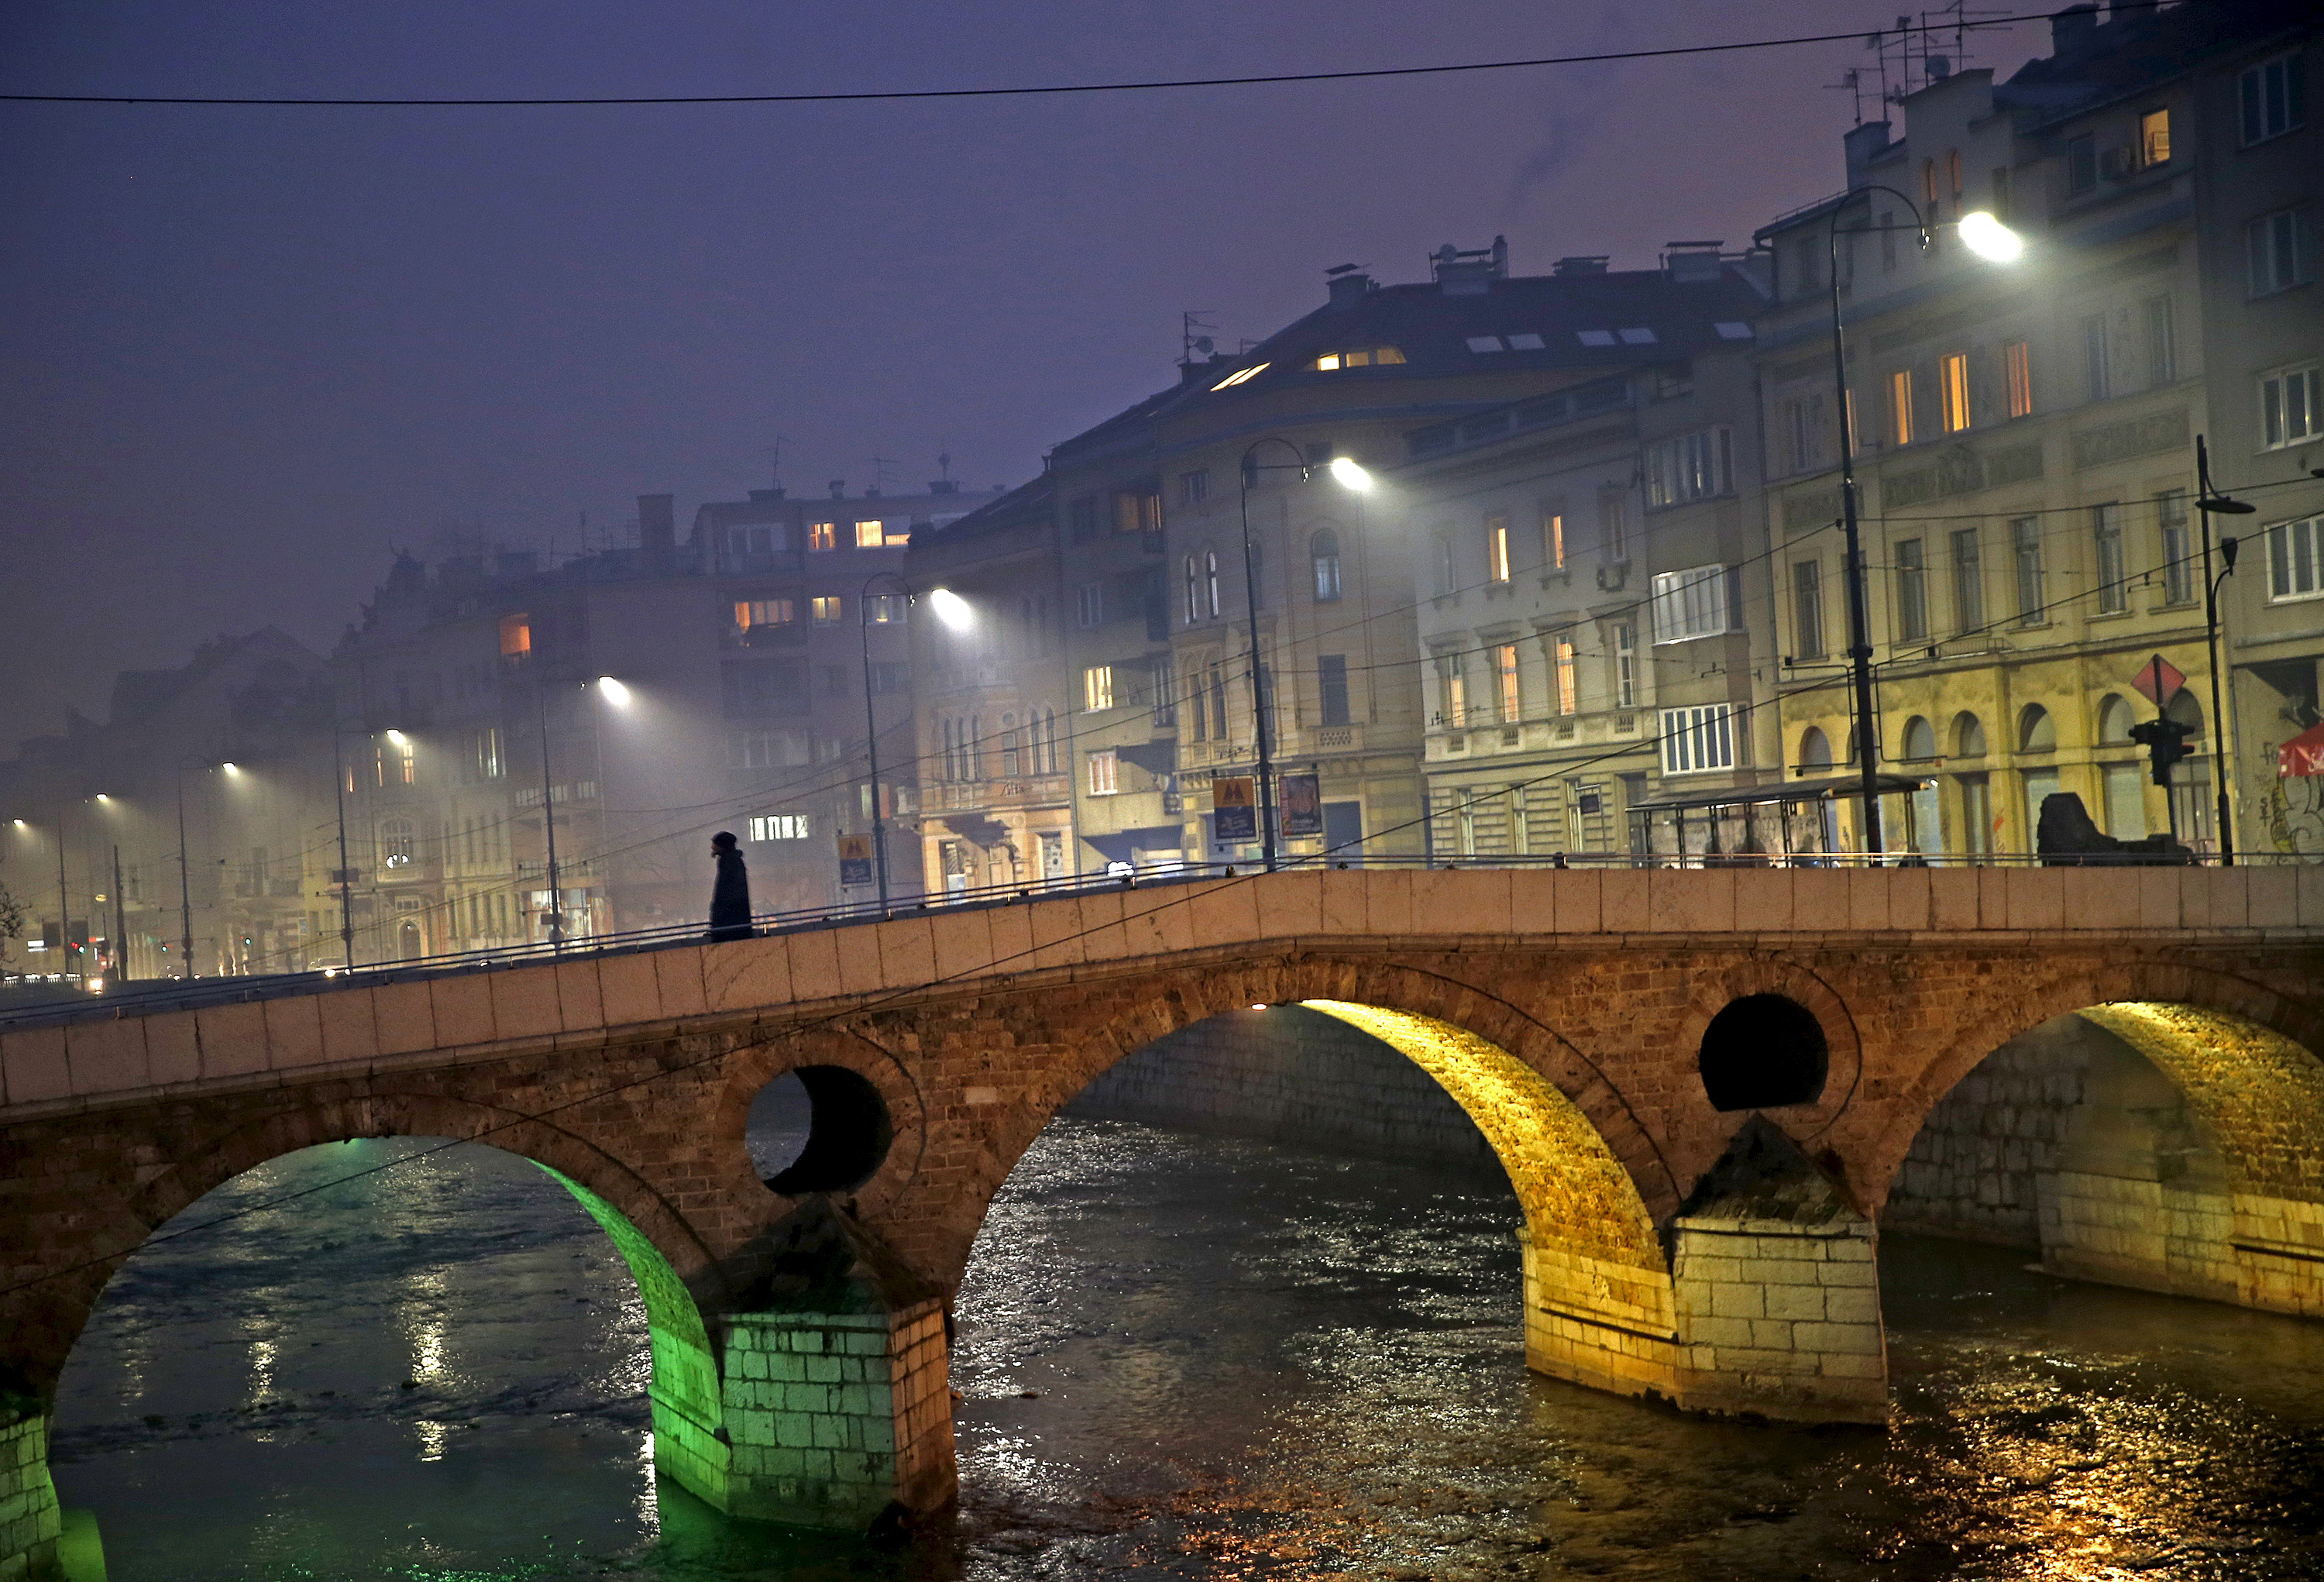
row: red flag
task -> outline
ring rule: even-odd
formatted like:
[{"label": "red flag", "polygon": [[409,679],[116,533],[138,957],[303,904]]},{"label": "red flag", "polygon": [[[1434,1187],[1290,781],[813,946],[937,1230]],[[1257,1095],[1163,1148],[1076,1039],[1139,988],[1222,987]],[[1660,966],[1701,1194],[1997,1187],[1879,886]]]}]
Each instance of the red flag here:
[{"label": "red flag", "polygon": [[2183,687],[2186,679],[2183,673],[2158,654],[2153,656],[2146,666],[2143,667],[2132,682],[2133,686],[2160,708]]},{"label": "red flag", "polygon": [[2324,776],[2324,724],[2319,724],[2281,745],[2278,750],[2278,777],[2310,777]]}]

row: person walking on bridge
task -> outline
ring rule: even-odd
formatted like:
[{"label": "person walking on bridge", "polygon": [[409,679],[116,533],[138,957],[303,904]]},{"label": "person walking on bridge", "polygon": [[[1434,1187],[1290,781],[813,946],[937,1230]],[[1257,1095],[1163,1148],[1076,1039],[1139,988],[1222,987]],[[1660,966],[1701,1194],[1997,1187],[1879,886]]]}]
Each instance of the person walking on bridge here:
[{"label": "person walking on bridge", "polygon": [[733,833],[723,831],[714,834],[711,843],[717,867],[709,910],[710,928],[706,937],[713,942],[753,938],[747,867]]}]

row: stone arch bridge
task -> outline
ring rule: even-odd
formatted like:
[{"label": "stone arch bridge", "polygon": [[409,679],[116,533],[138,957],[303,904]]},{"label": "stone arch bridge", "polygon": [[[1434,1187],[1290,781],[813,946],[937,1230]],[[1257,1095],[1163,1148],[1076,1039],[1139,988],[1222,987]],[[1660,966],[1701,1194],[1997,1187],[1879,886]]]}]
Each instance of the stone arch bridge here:
[{"label": "stone arch bridge", "polygon": [[[294,1148],[385,1133],[480,1138],[551,1170],[614,1235],[638,1277],[651,1317],[656,1453],[662,1472],[733,1513],[838,1526],[945,1504],[954,1485],[945,1355],[949,1305],[988,1201],[1049,1117],[1110,1064],[1160,1036],[1226,1010],[1299,1001],[1387,1040],[1443,1083],[1494,1143],[1522,1203],[1527,1362],[1540,1373],[1693,1408],[1807,1420],[1881,1420],[1886,1389],[1876,1279],[1877,1228],[1893,1179],[1931,1108],[1997,1044],[2065,1013],[2089,1011],[2174,1084],[2218,1170],[2175,1187],[2181,1234],[2151,1254],[2093,1229],[2082,1272],[2298,1312],[2324,1312],[2324,869],[1835,870],[1305,872],[1102,893],[782,935],[325,985],[209,1008],[74,1017],[0,1031],[0,1577],[33,1562],[53,1538],[43,1405],[110,1272],[157,1226],[228,1178]],[[743,1141],[749,1104],[768,1080],[796,1069],[815,1101],[807,1152],[771,1183],[757,1176]]]}]

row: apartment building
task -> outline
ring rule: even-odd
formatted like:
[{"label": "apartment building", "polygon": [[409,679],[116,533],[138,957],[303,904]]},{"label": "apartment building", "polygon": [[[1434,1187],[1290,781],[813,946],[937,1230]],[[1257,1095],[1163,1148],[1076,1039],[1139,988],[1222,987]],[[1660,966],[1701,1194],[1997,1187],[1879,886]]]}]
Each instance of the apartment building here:
[{"label": "apartment building", "polygon": [[[1849,643],[1836,471],[1840,428],[1830,352],[1835,264],[1862,503],[1870,640],[1878,675],[1879,763],[1923,784],[1883,800],[1884,844],[1892,851],[2031,851],[2043,798],[2072,791],[2109,834],[2133,838],[2170,828],[2200,851],[2220,845],[2208,754],[2214,729],[2193,440],[2217,424],[2201,216],[2205,145],[2233,122],[2200,115],[2195,62],[2233,51],[2254,18],[2194,7],[2103,22],[2086,6],[2055,18],[2052,53],[1997,86],[1984,70],[1941,77],[1902,98],[1903,136],[1884,121],[1857,127],[1846,139],[1848,188],[1765,227],[1757,239],[1773,253],[1775,300],[1759,324],[1771,548],[1778,565],[1784,753],[1795,776],[1830,775],[1856,754],[1841,667]],[[2191,727],[2198,749],[2169,798],[2153,785],[2130,726],[2161,711]],[[1962,215],[1994,213],[2025,238],[2022,258],[1996,264],[1961,242]],[[1861,844],[1850,813],[1834,809],[1835,841]],[[2162,696],[2139,682],[2156,655],[2165,662]]]},{"label": "apartment building", "polygon": [[1508,292],[1509,338],[1526,336],[1555,390],[1405,432],[1406,460],[1385,475],[1420,548],[1417,619],[1427,704],[1425,751],[1431,854],[1442,857],[1751,849],[1757,819],[1732,791],[1780,775],[1773,711],[1754,709],[1771,637],[1766,558],[1759,552],[1757,413],[1749,325],[1765,303],[1757,260],[1722,255],[1716,243],[1674,244],[1657,270],[1606,273],[1600,259],[1576,259]]}]

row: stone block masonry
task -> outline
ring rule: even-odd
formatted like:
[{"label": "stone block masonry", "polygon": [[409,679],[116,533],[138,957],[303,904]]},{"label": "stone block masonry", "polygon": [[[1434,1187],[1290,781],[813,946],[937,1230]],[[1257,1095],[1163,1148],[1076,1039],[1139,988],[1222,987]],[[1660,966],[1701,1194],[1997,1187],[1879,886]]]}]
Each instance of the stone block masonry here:
[{"label": "stone block masonry", "polygon": [[1682,1217],[1675,1224],[1674,1304],[1683,1341],[1676,1399],[1690,1409],[1834,1421],[1886,1422],[1888,1411],[1884,1333],[1880,1315],[1873,1226],[1858,1217],[1816,1223]]},{"label": "stone block masonry", "polygon": [[731,1514],[812,1527],[862,1530],[896,1503],[911,1513],[938,1508],[951,1497],[954,1472],[941,1305],[927,1300],[896,1313],[737,1313],[725,1316],[723,1392],[725,1426],[731,1448],[725,1507]]},{"label": "stone block masonry", "polygon": [[46,1460],[47,1418],[40,1413],[23,1414],[0,1428],[0,1582],[45,1576],[53,1573],[62,1522]]}]

